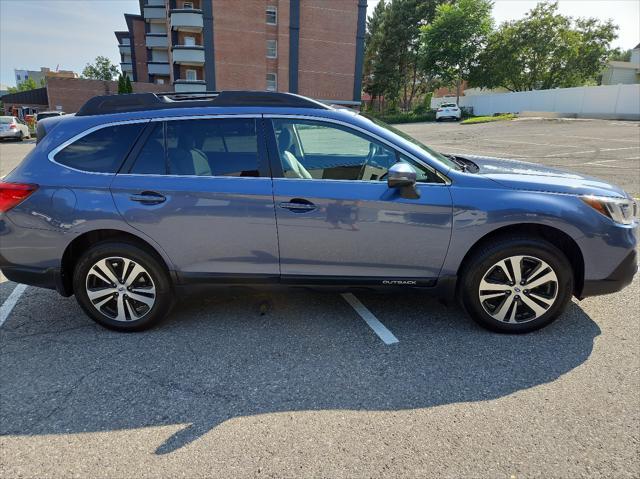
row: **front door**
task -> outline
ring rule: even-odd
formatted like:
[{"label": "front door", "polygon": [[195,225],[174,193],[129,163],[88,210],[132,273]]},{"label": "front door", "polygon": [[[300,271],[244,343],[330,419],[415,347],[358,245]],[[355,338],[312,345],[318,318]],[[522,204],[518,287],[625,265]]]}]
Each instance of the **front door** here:
[{"label": "front door", "polygon": [[[448,187],[440,181],[435,172],[382,143],[346,126],[323,121],[282,118],[273,118],[269,132],[272,145],[269,152],[277,160],[272,165],[274,174],[274,190],[279,242],[281,271],[284,281],[339,282],[349,279],[353,282],[389,284],[402,279],[424,280],[425,285],[437,278],[446,254],[451,233],[452,217],[452,204]],[[397,161],[408,162],[418,173],[420,199],[404,199],[397,190],[388,188],[386,178],[387,169]]]},{"label": "front door", "polygon": [[146,135],[120,174],[116,176],[111,188],[118,209],[127,222],[153,239],[164,249],[183,277],[201,280],[209,278],[225,281],[235,278],[277,278],[279,273],[277,236],[271,183],[261,133],[261,118],[236,118],[181,119],[152,123]]}]

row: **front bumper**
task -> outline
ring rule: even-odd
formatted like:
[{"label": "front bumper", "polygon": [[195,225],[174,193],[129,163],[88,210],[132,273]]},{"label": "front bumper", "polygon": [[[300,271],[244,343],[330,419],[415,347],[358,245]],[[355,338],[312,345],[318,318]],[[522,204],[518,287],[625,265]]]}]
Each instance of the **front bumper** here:
[{"label": "front bumper", "polygon": [[632,282],[634,276],[638,270],[637,253],[635,249],[629,253],[608,277],[600,280],[585,280],[580,298],[608,294],[616,292],[621,290]]}]

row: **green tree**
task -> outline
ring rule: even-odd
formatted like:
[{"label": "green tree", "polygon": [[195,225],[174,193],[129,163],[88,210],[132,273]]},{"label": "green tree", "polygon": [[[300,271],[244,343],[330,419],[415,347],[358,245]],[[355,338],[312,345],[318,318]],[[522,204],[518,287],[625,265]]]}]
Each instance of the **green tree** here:
[{"label": "green tree", "polygon": [[123,94],[127,93],[126,91],[126,87],[125,76],[121,73],[118,77],[118,83],[117,90],[118,94]]},{"label": "green tree", "polygon": [[490,0],[459,0],[452,4],[442,4],[437,7],[434,20],[429,24],[421,27],[421,68],[426,72],[440,78],[445,85],[457,85],[457,96],[459,101],[461,83],[468,78],[471,69],[477,65],[478,57],[485,45],[493,25],[491,16],[492,4]]},{"label": "green tree", "polygon": [[622,50],[618,48],[616,48],[610,51],[609,60],[612,61],[620,61],[629,62],[631,59],[632,50],[630,49],[626,50]]},{"label": "green tree", "polygon": [[126,93],[133,93],[133,89],[131,81],[128,75],[126,75],[125,78],[125,85]]},{"label": "green tree", "polygon": [[367,29],[365,39],[365,48],[363,72],[363,90],[371,96],[371,105],[373,105],[375,99],[382,95],[385,89],[383,78],[379,75],[381,58],[379,54],[383,38],[382,25],[386,11],[387,6],[384,0],[380,0],[376,6],[372,14],[367,20]]},{"label": "green tree", "polygon": [[119,75],[119,70],[117,66],[111,63],[111,62],[107,57],[101,56],[97,56],[93,64],[87,63],[82,72],[82,77],[88,79],[106,80],[111,81],[115,77]]},{"label": "green tree", "polygon": [[446,0],[392,0],[388,3],[380,1],[369,20],[365,54],[365,90],[375,96],[384,95],[386,100],[394,106],[401,105],[403,109],[408,109],[416,95],[425,90],[428,79],[424,78],[418,67],[420,32],[420,26],[429,22],[433,19],[437,5]]},{"label": "green tree", "polygon": [[28,78],[28,79],[20,83],[15,87],[9,87],[7,91],[10,93],[14,93],[26,91],[35,89],[40,88],[33,78]]},{"label": "green tree", "polygon": [[616,38],[617,27],[611,21],[601,22],[596,19],[575,19],[557,13],[558,3],[538,3],[523,19],[504,23],[489,36],[487,46],[479,57],[477,67],[472,70],[469,82],[474,86],[489,88],[503,87],[511,91],[522,91],[580,86],[589,83],[593,83],[606,64],[610,52],[609,47],[611,41]]}]

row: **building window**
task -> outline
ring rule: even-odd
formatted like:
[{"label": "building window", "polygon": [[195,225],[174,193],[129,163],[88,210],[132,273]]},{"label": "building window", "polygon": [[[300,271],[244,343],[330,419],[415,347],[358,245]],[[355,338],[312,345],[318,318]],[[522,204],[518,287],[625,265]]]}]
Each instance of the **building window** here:
[{"label": "building window", "polygon": [[266,76],[266,89],[269,91],[277,91],[277,74],[275,73],[267,73]]},{"label": "building window", "polygon": [[184,36],[184,45],[187,46],[195,46],[195,37],[190,36],[186,36],[185,38]]},{"label": "building window", "polygon": [[197,71],[192,69],[187,69],[185,73],[186,75],[186,80],[189,81],[197,81]]},{"label": "building window", "polygon": [[267,6],[266,9],[266,23],[270,25],[277,25],[277,7],[273,6]]},{"label": "building window", "polygon": [[156,83],[160,85],[161,85],[165,84],[165,80],[160,78],[156,80]]},{"label": "building window", "polygon": [[277,40],[267,40],[267,55],[266,53],[267,58],[277,58]]},{"label": "building window", "polygon": [[184,2],[183,7],[185,9],[193,9],[194,7],[194,6],[193,2]]}]

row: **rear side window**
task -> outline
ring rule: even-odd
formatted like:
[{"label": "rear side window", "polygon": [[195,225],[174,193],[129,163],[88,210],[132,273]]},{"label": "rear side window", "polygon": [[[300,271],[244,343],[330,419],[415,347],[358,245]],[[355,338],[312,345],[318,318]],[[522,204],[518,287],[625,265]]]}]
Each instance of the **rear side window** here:
[{"label": "rear side window", "polygon": [[186,120],[167,121],[165,126],[166,132],[163,137],[162,125],[158,125],[150,136],[141,150],[130,172],[136,174],[161,174],[199,176],[220,176],[253,177],[259,176],[258,161],[258,146],[255,120],[251,118],[224,119]]},{"label": "rear side window", "polygon": [[79,139],[58,152],[54,158],[56,162],[69,167],[89,172],[112,173],[117,172],[144,126],[143,123],[110,126],[99,129]]}]

